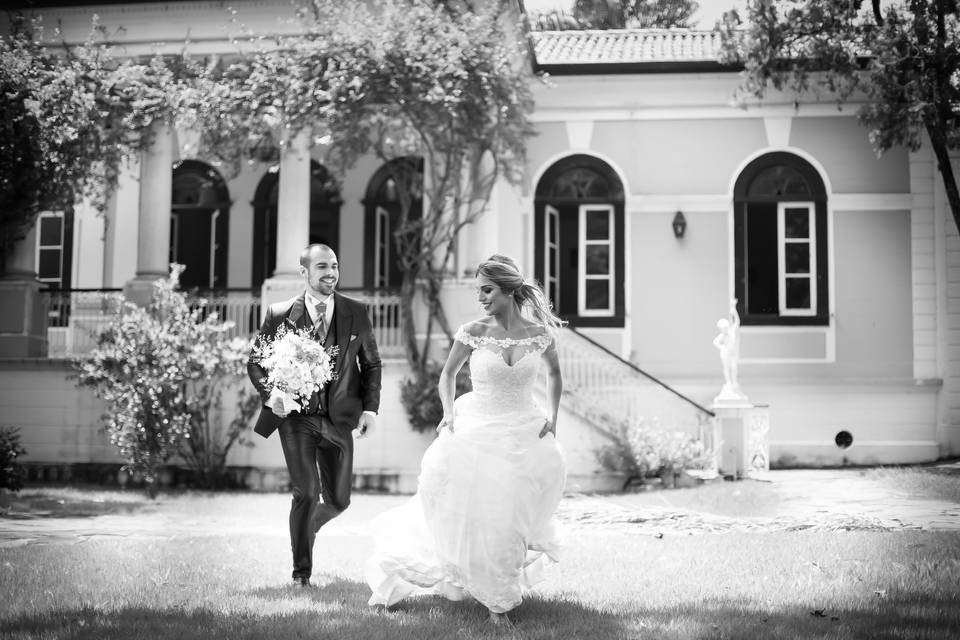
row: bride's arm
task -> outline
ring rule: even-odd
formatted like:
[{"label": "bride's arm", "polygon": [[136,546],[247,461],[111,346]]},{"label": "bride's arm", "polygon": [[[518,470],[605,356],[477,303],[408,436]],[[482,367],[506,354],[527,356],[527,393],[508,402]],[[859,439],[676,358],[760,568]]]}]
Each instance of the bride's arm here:
[{"label": "bride's arm", "polygon": [[552,432],[556,437],[556,427],[560,401],[563,385],[561,371],[555,341],[544,351],[543,358],[546,364],[547,388],[547,398],[550,405],[550,419],[544,426],[540,433],[541,438],[545,436],[548,432]]},{"label": "bride's arm", "polygon": [[467,359],[471,351],[469,347],[458,340],[455,340],[440,375],[438,389],[443,411],[443,418],[437,428],[438,431],[446,426],[453,430],[453,410],[455,395],[456,375]]}]

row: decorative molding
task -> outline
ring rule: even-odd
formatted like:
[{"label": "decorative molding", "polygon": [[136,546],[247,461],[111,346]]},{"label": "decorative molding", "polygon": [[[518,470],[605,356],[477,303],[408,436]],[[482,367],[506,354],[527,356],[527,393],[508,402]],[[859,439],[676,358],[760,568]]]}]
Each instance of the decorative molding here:
[{"label": "decorative molding", "polygon": [[[671,212],[679,209],[685,212],[728,213],[732,205],[732,194],[628,194],[625,198],[625,210],[626,214]],[[911,194],[903,194],[848,193],[850,194],[834,194],[829,197],[828,204],[832,211],[911,211]],[[533,208],[533,198],[526,196],[519,200],[524,207]]]},{"label": "decorative molding", "polygon": [[821,334],[823,341],[823,356],[813,355],[809,357],[778,357],[774,355],[763,357],[740,357],[740,365],[763,364],[815,364],[832,363],[836,361],[836,350],[835,346],[836,332],[835,326],[832,322],[829,326],[741,326],[740,331],[743,337],[751,335],[772,335],[787,341],[790,335],[802,335]]},{"label": "decorative molding", "polygon": [[690,212],[727,213],[731,206],[733,196],[726,194],[691,195],[658,195],[629,194],[625,200],[625,210],[626,214],[637,213],[654,213],[673,212],[679,210]]},{"label": "decorative molding", "polygon": [[580,120],[572,121],[565,122],[567,132],[568,144],[572,151],[587,150],[591,147],[591,143],[593,130],[593,121],[589,120]]},{"label": "decorative molding", "polygon": [[765,129],[767,137],[767,144],[770,146],[789,146],[789,141],[793,116],[778,117],[768,116],[763,119]]},{"label": "decorative molding", "polygon": [[828,196],[828,205],[835,211],[893,211],[898,210],[911,211],[913,203],[913,196],[909,193],[835,193]]},{"label": "decorative molding", "polygon": [[[626,207],[628,212],[654,212],[671,211],[679,208],[684,211],[711,212],[725,212],[731,207],[732,195],[724,194],[690,195],[654,195],[632,194],[627,196]],[[833,211],[911,211],[911,194],[848,193],[850,194],[834,194],[829,197],[828,204]]]},{"label": "decorative molding", "polygon": [[529,118],[533,122],[606,121],[686,120],[785,118],[802,117],[856,117],[856,111],[853,104],[848,111],[838,111],[835,106],[819,104],[806,105],[799,111],[792,105],[774,105],[740,108],[726,104],[717,104],[713,106],[664,106],[627,108],[595,109],[550,107],[538,108]]}]

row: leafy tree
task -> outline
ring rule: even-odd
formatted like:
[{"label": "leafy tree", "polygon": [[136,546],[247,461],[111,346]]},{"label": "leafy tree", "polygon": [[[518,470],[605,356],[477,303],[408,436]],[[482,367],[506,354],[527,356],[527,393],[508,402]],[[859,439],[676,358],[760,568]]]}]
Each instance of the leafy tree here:
[{"label": "leafy tree", "polygon": [[554,11],[536,16],[534,22],[537,28],[544,30],[619,29],[628,28],[689,28],[692,17],[699,7],[699,3],[693,0],[573,0],[570,14]]},{"label": "leafy tree", "polygon": [[[223,473],[228,452],[234,444],[240,443],[259,404],[258,396],[247,391],[245,366],[250,340],[226,337],[232,323],[220,322],[214,314],[207,314],[204,300],[190,300],[176,288],[183,265],[172,265],[169,279],[156,280],[151,304],[145,308],[126,302],[97,337],[96,347],[78,362],[78,385],[92,387],[96,395],[106,401],[105,426],[109,437],[127,463],[128,469],[143,476],[150,494],[155,495],[158,470],[178,453],[196,473],[201,486],[216,486]],[[223,420],[222,405],[225,391],[236,389],[239,404],[229,420]]]},{"label": "leafy tree", "polygon": [[[483,213],[496,177],[519,181],[525,164],[525,142],[533,131],[527,117],[533,106],[519,37],[507,26],[502,3],[489,3],[479,10],[468,3],[421,0],[384,0],[371,4],[315,0],[300,15],[305,35],[279,39],[274,47],[260,49],[206,75],[219,99],[197,114],[203,130],[202,145],[230,164],[249,158],[250,149],[276,145],[281,151],[295,134],[309,129],[312,142],[326,151],[325,163],[341,176],[362,156],[371,154],[391,168],[401,207],[400,220],[392,239],[403,276],[401,299],[406,354],[417,375],[424,374],[429,358],[430,335],[436,323],[448,337],[452,336],[439,296],[461,229]],[[426,327],[417,328],[412,306],[420,290],[430,308]],[[413,215],[414,203],[422,203],[422,215]],[[416,336],[427,334],[423,348]]]},{"label": "leafy tree", "polygon": [[800,95],[825,91],[840,104],[864,96],[868,101],[858,109],[859,120],[869,131],[869,138],[878,154],[900,144],[917,151],[927,138],[935,155],[955,223],[960,230],[960,195],[948,153],[960,145],[960,22],[956,0],[912,0],[884,3],[874,0],[868,5],[858,0],[807,0],[798,3],[779,0],[747,0],[744,19],[734,10],[726,13],[720,26],[724,44],[723,62],[744,64],[738,98],[752,95],[762,99],[769,87],[795,93],[798,106]]},{"label": "leafy tree", "polygon": [[699,3],[691,0],[639,0],[627,1],[622,0],[621,4],[627,17],[628,25],[644,28],[689,28],[691,24],[691,19],[699,7]]},{"label": "leafy tree", "polygon": [[0,274],[5,270],[6,258],[15,243],[25,236],[42,210],[67,208],[82,199],[103,211],[116,184],[124,160],[135,155],[151,142],[149,128],[156,119],[172,119],[182,87],[177,75],[160,56],[146,62],[115,59],[110,53],[104,32],[95,19],[87,42],[71,47],[46,43],[41,25],[15,18],[11,33],[0,38]]},{"label": "leafy tree", "polygon": [[[371,152],[384,163],[393,161],[401,206],[401,220],[393,239],[404,276],[401,289],[401,314],[404,320],[406,355],[418,374],[424,372],[429,358],[429,337],[436,322],[448,337],[453,336],[439,297],[460,230],[485,212],[492,186],[499,175],[514,183],[520,179],[525,165],[525,143],[533,131],[528,119],[533,105],[517,33],[505,27],[496,10],[489,12],[465,12],[454,18],[428,3],[384,2],[380,20],[368,20],[369,30],[357,36],[365,53],[361,73],[351,78],[342,75],[331,82],[331,99],[338,105],[327,124],[333,150],[345,167],[362,154]],[[420,282],[429,309],[423,349],[418,346],[413,311],[414,294]],[[346,70],[357,51],[343,48],[346,54],[333,67]],[[422,216],[410,216],[414,200],[422,200]],[[417,163],[410,159],[422,158],[423,176]],[[362,77],[361,88],[356,87],[355,78]]]}]

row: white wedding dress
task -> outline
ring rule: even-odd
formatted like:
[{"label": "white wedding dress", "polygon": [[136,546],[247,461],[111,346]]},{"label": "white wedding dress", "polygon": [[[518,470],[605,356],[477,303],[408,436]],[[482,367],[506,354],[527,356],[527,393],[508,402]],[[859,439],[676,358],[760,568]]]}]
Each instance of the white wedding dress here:
[{"label": "white wedding dress", "polygon": [[[523,591],[537,581],[543,565],[557,560],[558,543],[554,514],[563,492],[565,473],[564,457],[553,435],[538,437],[547,417],[533,397],[542,354],[553,340],[546,334],[520,340],[473,337],[460,326],[454,338],[473,349],[470,361],[473,391],[455,400],[453,432],[445,428],[423,455],[417,492],[408,502],[375,518],[371,524],[376,550],[366,565],[366,578],[373,592],[368,604],[389,606],[412,594],[434,593],[456,601],[469,595],[496,613],[506,612],[520,604]],[[515,360],[510,366],[505,355]]]}]

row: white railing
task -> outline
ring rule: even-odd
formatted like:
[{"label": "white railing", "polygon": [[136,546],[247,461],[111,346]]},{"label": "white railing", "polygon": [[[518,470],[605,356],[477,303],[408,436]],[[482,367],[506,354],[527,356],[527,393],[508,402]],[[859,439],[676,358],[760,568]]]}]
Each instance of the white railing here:
[{"label": "white railing", "polygon": [[362,292],[352,291],[347,291],[346,294],[367,306],[381,356],[402,356],[404,352],[403,342],[402,321],[400,313],[400,296],[396,294],[366,291]]},{"label": "white railing", "polygon": [[94,346],[98,331],[120,307],[124,301],[123,293],[119,290],[73,290],[69,291],[51,291],[43,292],[47,321],[48,357],[58,358],[78,356],[89,352]]},{"label": "white railing", "polygon": [[575,410],[599,426],[645,422],[648,426],[658,425],[665,430],[684,432],[707,443],[712,440],[712,412],[580,334],[565,328],[558,335],[557,346],[564,383],[564,394]]},{"label": "white railing", "polygon": [[211,292],[206,295],[196,296],[206,300],[206,308],[208,313],[216,313],[219,320],[233,323],[231,327],[226,333],[230,337],[245,337],[253,335],[259,326],[261,311],[261,299],[259,295],[254,295],[248,291],[227,291],[225,292]]},{"label": "white railing", "polygon": [[[124,298],[121,290],[43,291],[47,313],[48,358],[81,357],[93,348],[98,331],[121,306]],[[403,339],[400,312],[400,295],[370,291],[347,291],[346,294],[367,306],[382,356],[403,355]],[[207,312],[215,312],[220,320],[233,322],[228,336],[252,336],[259,327],[261,315],[261,297],[248,291],[208,292],[196,297],[205,299]]]}]

